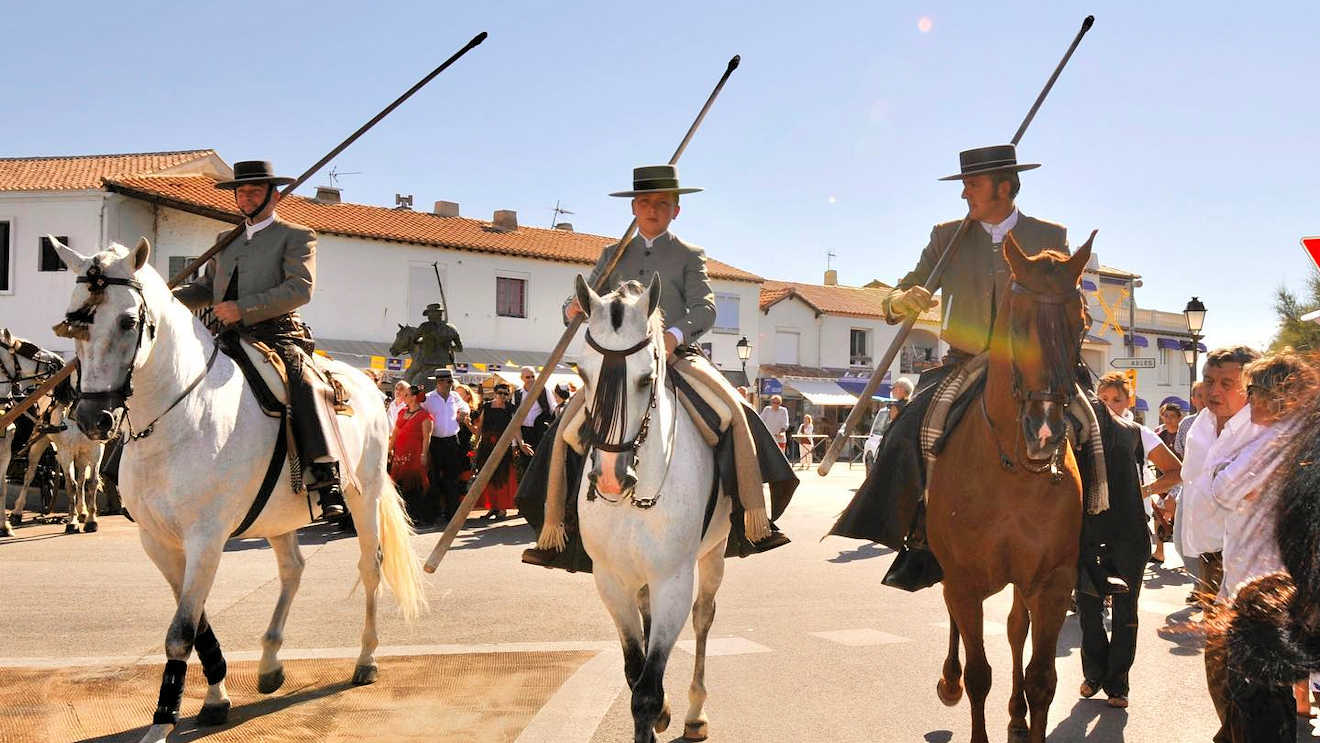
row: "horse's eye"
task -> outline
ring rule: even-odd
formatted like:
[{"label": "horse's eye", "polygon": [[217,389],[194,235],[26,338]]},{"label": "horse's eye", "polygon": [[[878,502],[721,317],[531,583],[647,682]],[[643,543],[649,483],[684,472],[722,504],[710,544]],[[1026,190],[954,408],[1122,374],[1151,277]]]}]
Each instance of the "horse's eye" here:
[{"label": "horse's eye", "polygon": [[132,316],[122,316],[119,321],[120,328],[125,331],[130,331],[134,329],[137,322],[137,318]]}]

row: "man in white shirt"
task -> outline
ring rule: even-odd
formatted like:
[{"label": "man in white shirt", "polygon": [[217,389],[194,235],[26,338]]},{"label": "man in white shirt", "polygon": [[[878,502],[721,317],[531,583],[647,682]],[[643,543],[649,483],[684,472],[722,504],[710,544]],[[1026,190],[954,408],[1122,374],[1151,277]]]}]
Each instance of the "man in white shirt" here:
[{"label": "man in white shirt", "polygon": [[409,384],[401,380],[395,383],[393,393],[393,398],[387,407],[387,416],[389,427],[392,432],[396,424],[399,412],[407,406],[406,397],[409,393]]},{"label": "man in white shirt", "polygon": [[[467,422],[471,412],[469,407],[453,389],[453,377],[451,369],[437,369],[435,384],[435,390],[427,394],[422,404],[434,421],[432,436],[429,446],[431,490],[428,500],[432,513],[439,512],[439,521],[443,522],[456,512],[460,494],[460,475],[466,463],[466,453],[461,450],[457,437],[459,426]],[[427,515],[424,508],[420,518],[425,521]]]},{"label": "man in white shirt", "polygon": [[789,427],[789,416],[787,408],[782,406],[782,397],[778,395],[773,395],[770,404],[762,409],[760,416],[778,444],[781,451],[785,450],[787,441],[786,432]]}]

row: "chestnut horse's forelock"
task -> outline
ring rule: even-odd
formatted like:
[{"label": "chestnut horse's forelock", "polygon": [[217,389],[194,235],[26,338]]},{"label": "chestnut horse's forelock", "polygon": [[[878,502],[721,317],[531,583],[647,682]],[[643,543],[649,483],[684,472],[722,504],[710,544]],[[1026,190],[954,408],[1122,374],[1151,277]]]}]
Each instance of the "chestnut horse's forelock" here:
[{"label": "chestnut horse's forelock", "polygon": [[[1019,350],[1029,337],[1031,326],[1035,326],[1039,340],[1040,362],[1045,371],[1050,390],[1071,390],[1075,383],[1075,369],[1079,360],[1085,326],[1084,321],[1078,326],[1074,325],[1075,314],[1068,310],[1066,304],[1036,301],[1029,298],[1037,292],[1029,290],[1020,302],[1031,302],[1032,308],[1026,312],[1017,312],[1017,301],[1012,304],[1010,323],[1010,353],[1015,374],[1021,374]],[[1061,291],[1057,296],[1065,296]],[[1077,298],[1080,303],[1080,292]]]}]

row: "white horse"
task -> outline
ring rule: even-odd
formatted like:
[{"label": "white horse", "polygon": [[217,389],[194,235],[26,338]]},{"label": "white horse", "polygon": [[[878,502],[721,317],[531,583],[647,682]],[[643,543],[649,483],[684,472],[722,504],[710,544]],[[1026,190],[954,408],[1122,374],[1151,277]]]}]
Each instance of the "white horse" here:
[{"label": "white horse", "polygon": [[[266,416],[237,366],[225,355],[215,353],[212,335],[172,294],[148,260],[150,247],[145,238],[131,251],[117,244],[91,257],[80,255],[52,239],[62,259],[78,277],[63,331],[74,337],[81,368],[81,396],[73,414],[80,428],[94,439],[104,440],[123,423],[139,437],[125,443],[118,476],[123,501],[138,523],[143,547],[174,590],[178,606],[165,638],[167,659],[158,707],[143,743],[162,743],[177,722],[187,660],[195,644],[209,687],[197,722],[216,725],[226,720],[230,704],[224,685],[225,663],[204,609],[227,538],[241,525],[260,487],[275,445],[280,421]],[[366,618],[353,683],[364,684],[376,680],[376,606],[382,573],[406,619],[414,618],[424,606],[420,567],[408,541],[413,532],[386,471],[387,424],[378,393],[367,376],[341,363],[329,364],[347,388],[355,415],[338,419],[347,461],[341,462],[346,502],[355,520],[360,548],[358,567],[366,596]],[[290,487],[288,465],[284,461],[268,504],[242,536],[266,538],[277,557],[282,590],[264,638],[257,690],[269,694],[281,686],[285,677],[277,653],[283,643],[283,628],[304,567],[295,531],[309,520],[306,497]]]},{"label": "white horse", "polygon": [[69,516],[65,533],[78,533],[80,523],[85,534],[98,531],[98,499],[101,483],[99,472],[106,443],[93,440],[86,436],[69,417],[69,404],[57,403],[52,404],[48,415],[43,417],[54,427],[63,429],[42,434],[34,430],[34,440],[28,451],[28,465],[14,506],[11,524],[20,524],[27,493],[39,463],[47,448],[53,447],[66,483]]},{"label": "white horse", "polygon": [[[23,397],[46,377],[64,365],[59,356],[12,334],[7,327],[0,330],[0,411],[9,409],[3,402]],[[0,537],[11,536],[9,511],[7,507],[8,485],[6,475],[12,458],[12,445],[16,427],[11,423],[6,430],[0,430]],[[25,490],[20,486],[16,511],[17,516],[21,519],[21,508]],[[50,402],[48,398],[41,401],[39,411],[43,411]],[[29,456],[29,462],[38,461]]]},{"label": "white horse", "polygon": [[[705,740],[708,735],[704,675],[707,636],[715,614],[715,595],[722,581],[732,502],[722,495],[703,535],[704,516],[715,478],[715,457],[667,384],[663,334],[658,311],[660,284],[657,276],[645,290],[638,282],[628,282],[602,299],[578,276],[577,296],[588,317],[588,347],[580,366],[594,451],[586,464],[578,499],[579,526],[584,547],[592,559],[598,593],[617,626],[623,650],[625,676],[631,688],[635,742],[652,743],[668,726],[671,713],[662,685],[667,661],[691,607],[696,641],[696,656],[684,734],[687,740]],[[694,604],[693,594],[698,564],[701,572]],[[646,432],[629,461],[641,431]]]}]

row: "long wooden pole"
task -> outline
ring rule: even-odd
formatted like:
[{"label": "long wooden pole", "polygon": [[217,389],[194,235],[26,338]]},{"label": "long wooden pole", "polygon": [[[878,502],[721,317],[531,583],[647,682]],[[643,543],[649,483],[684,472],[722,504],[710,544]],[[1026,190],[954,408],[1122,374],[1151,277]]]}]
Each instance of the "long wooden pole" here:
[{"label": "long wooden pole", "polygon": [[[287,196],[382,119],[470,50],[483,42],[488,37],[484,30],[468,42],[465,46],[420,80],[348,137],[342,141],[292,183],[281,190],[281,198]],[[78,362],[76,358],[45,381],[30,395],[0,416],[0,430],[2,430],[32,405],[47,395],[61,382],[77,370]],[[204,253],[171,278],[168,283],[171,288],[179,285],[245,231],[241,221],[234,229],[224,234]]]},{"label": "long wooden pole", "polygon": [[[858,428],[862,417],[871,404],[871,400],[917,320],[917,315],[907,317],[889,347],[875,368],[857,403],[852,409],[844,424],[838,429],[817,470],[819,475],[826,476],[838,458],[851,433]],[[1012,144],[1018,144],[1060,74],[1084,36],[1094,23],[1094,17],[1088,15],[1084,20],[1079,31],[1049,78],[1011,140]],[[941,255],[922,286],[932,294],[940,285],[943,274],[956,251],[959,238],[971,223],[970,216],[965,216],[943,250]]]},{"label": "long wooden pole", "polygon": [[[584,320],[584,314],[578,314],[567,326],[562,336],[550,354],[532,386],[523,396],[522,401],[514,412],[509,424],[499,438],[485,464],[469,484],[468,491],[424,565],[426,572],[433,573],[448,550],[475,504],[508,451],[521,424],[533,403],[539,396]],[[740,62],[740,56],[736,55],[729,61],[726,69],[670,159],[669,164],[676,164],[727,81]],[[633,218],[618,244],[618,248],[600,275],[596,289],[603,292],[605,283],[623,255],[636,230],[637,221]]]}]

